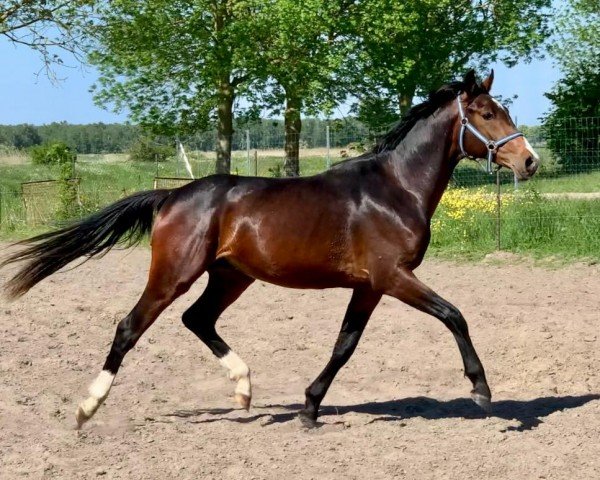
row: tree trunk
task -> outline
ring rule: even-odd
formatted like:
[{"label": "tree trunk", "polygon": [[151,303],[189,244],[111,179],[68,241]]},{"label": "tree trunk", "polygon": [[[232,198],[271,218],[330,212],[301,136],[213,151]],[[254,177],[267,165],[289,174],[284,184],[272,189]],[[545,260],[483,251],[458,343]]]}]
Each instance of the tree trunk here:
[{"label": "tree trunk", "polygon": [[415,87],[409,87],[399,94],[399,103],[400,115],[403,116],[409,111],[412,106],[412,102],[414,95]]},{"label": "tree trunk", "polygon": [[231,167],[231,153],[233,129],[233,104],[235,95],[234,88],[228,80],[221,80],[219,88],[217,111],[218,115],[216,155],[216,173],[224,173],[229,174]]},{"label": "tree trunk", "polygon": [[285,126],[285,156],[283,169],[286,176],[295,177],[300,175],[299,160],[299,143],[301,130],[302,126],[300,108],[301,110],[301,100],[294,95],[288,93],[286,96],[286,107],[284,120]]}]

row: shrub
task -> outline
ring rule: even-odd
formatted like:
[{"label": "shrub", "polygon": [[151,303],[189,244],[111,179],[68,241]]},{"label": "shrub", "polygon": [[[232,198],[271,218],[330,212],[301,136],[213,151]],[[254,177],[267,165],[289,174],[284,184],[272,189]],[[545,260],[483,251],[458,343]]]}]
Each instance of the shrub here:
[{"label": "shrub", "polygon": [[128,152],[129,156],[129,160],[140,162],[164,162],[169,158],[175,156],[176,152],[174,146],[159,145],[150,138],[148,137],[140,137],[131,145]]},{"label": "shrub", "polygon": [[65,220],[73,218],[77,215],[79,206],[78,203],[78,185],[77,181],[74,177],[74,167],[73,163],[62,163],[60,168],[59,183],[59,196],[60,206],[57,214],[58,220]]},{"label": "shrub", "polygon": [[53,165],[72,164],[76,159],[76,153],[66,144],[62,142],[50,142],[42,145],[31,147],[29,151],[31,159],[33,164],[42,165]]},{"label": "shrub", "polygon": [[270,176],[274,178],[279,178],[283,177],[283,171],[282,166],[280,163],[276,163],[273,167],[269,167],[268,170]]}]

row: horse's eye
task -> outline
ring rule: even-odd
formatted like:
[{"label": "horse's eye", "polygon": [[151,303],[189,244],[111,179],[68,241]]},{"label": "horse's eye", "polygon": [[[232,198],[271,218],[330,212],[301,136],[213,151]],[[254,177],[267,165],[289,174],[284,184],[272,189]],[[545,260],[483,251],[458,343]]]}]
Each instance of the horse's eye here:
[{"label": "horse's eye", "polygon": [[487,112],[482,115],[482,116],[484,120],[491,120],[493,118],[493,114],[491,112]]}]

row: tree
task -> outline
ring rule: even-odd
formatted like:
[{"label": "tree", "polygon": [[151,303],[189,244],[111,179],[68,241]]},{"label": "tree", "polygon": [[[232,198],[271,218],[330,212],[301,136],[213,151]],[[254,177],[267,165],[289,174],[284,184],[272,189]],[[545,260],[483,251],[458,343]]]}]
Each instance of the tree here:
[{"label": "tree", "polygon": [[88,34],[93,23],[92,17],[95,0],[5,0],[0,6],[0,34],[14,44],[24,45],[36,51],[41,55],[46,72],[51,79],[55,78],[52,66],[63,64],[63,60],[59,51],[67,52],[80,61],[84,58],[82,47],[86,43]]},{"label": "tree", "polygon": [[37,131],[36,127],[32,125],[28,124],[22,124],[14,127],[14,131],[12,141],[14,147],[19,148],[26,148],[37,145],[41,144],[41,138]]},{"label": "tree", "polygon": [[279,113],[283,104],[285,139],[285,156],[283,169],[286,176],[296,176],[300,175],[299,162],[300,136],[302,128],[302,112],[314,114],[320,111],[328,111],[344,98],[347,87],[339,74],[351,45],[350,40],[343,30],[347,8],[351,1],[329,0],[307,0],[300,2],[293,0],[275,0],[262,12],[263,20],[261,26],[264,37],[259,58],[260,66],[259,71],[263,81],[259,85],[268,95],[261,95],[272,112]]},{"label": "tree", "polygon": [[479,66],[483,63],[500,60],[511,66],[523,58],[527,59],[539,52],[540,45],[549,33],[547,9],[551,6],[551,0],[496,0],[485,2],[478,0],[410,0],[402,2],[391,0],[364,0],[353,5],[353,29],[360,45],[356,55],[358,86],[354,93],[362,103],[363,116],[376,118],[378,111],[370,107],[380,108],[381,100],[402,115],[410,108],[415,95],[422,96],[465,70],[468,65]]},{"label": "tree", "polygon": [[599,126],[600,106],[598,100],[600,96],[600,13],[597,0],[570,0],[566,10],[562,12],[557,21],[557,37],[550,49],[564,75],[546,96],[553,102],[553,108],[544,120],[544,127],[550,148],[557,156],[565,172],[576,172],[598,167],[598,160],[600,140],[600,130]]},{"label": "tree", "polygon": [[254,19],[263,2],[256,0],[116,0],[104,5],[100,12],[99,42],[90,57],[101,73],[95,97],[99,105],[111,105],[116,110],[129,109],[131,119],[154,133],[172,135],[196,132],[206,128],[216,120],[217,134],[217,152],[216,171],[229,173],[235,99],[254,76],[249,72],[260,46],[256,42]]}]

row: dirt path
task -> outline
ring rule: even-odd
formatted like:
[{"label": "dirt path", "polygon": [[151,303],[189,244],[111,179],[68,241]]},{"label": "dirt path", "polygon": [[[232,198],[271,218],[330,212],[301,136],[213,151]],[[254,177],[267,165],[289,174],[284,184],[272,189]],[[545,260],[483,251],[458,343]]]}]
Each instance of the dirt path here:
[{"label": "dirt path", "polygon": [[377,309],[352,360],[338,376],[324,402],[321,428],[304,431],[294,416],[303,401],[303,390],[326,364],[350,293],[346,290],[294,291],[257,283],[223,316],[219,331],[253,370],[254,405],[250,412],[237,410],[232,400],[233,386],[212,354],[180,324],[180,315],[202,290],[203,279],[159,319],[127,357],[108,401],[80,434],[73,431],[73,411],[101,366],[113,337],[115,323],[127,313],[144,285],[150,252],[140,249],[115,253],[44,282],[17,303],[0,303],[1,352],[0,356],[0,478],[221,479],[497,479],[514,478],[531,479],[600,478],[600,268],[577,265],[552,271],[529,266],[458,265],[431,260],[418,270],[419,277],[462,309],[470,325],[473,340],[485,365],[495,401],[493,415],[487,418],[467,399],[470,386],[462,374],[460,357],[451,334],[438,322],[387,298]]}]

